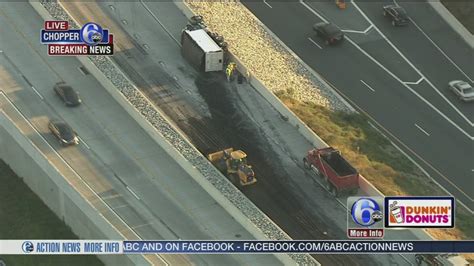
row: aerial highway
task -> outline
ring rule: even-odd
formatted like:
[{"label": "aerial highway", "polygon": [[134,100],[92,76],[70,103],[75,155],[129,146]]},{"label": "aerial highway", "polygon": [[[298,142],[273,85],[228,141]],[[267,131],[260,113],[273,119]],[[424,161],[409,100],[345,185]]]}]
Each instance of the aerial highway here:
[{"label": "aerial highway", "polygon": [[[472,211],[474,207],[474,191],[467,189],[473,186],[474,171],[472,161],[474,154],[473,129],[474,105],[461,102],[447,89],[447,83],[452,80],[462,79],[471,83],[474,72],[472,65],[472,49],[425,3],[404,3],[412,22],[406,27],[393,27],[390,22],[383,17],[382,2],[363,2],[349,3],[346,10],[338,10],[334,3],[316,1],[284,3],[277,1],[244,1],[245,5],[279,38],[305,62],[324,77],[360,111],[366,114],[373,123],[436,181]],[[346,41],[340,45],[328,47],[316,37],[311,26],[320,21],[328,21],[340,27],[346,33]]]},{"label": "aerial highway", "polygon": [[[2,95],[1,108],[12,114],[18,111],[34,129],[31,135],[27,135],[45,154],[52,164],[63,162],[86,182],[120,219],[136,234],[133,238],[152,239],[230,239],[238,237],[245,239],[253,239],[252,235],[241,225],[189,176],[139,125],[107,92],[92,76],[82,69],[79,61],[73,57],[48,57],[46,49],[38,40],[38,33],[44,22],[28,3],[2,3],[0,7],[0,24],[2,25],[0,43],[0,75]],[[166,255],[160,257],[163,263],[174,265],[200,264],[223,265],[248,264],[280,264],[274,255],[245,256],[239,255],[220,256],[202,255]],[[62,147],[48,129],[49,119],[58,119],[66,121],[79,135],[79,145]],[[81,105],[73,108],[65,106],[54,93],[53,86],[57,81],[64,81],[78,91],[83,101]],[[17,115],[13,116],[19,125],[26,123]]]},{"label": "aerial highway", "polygon": [[[200,133],[226,140],[236,147],[244,149],[248,153],[259,179],[256,186],[242,189],[243,193],[294,238],[312,238],[316,239],[345,238],[345,202],[340,204],[302,171],[301,157],[311,145],[297,131],[293,126],[283,123],[278,113],[250,87],[241,89],[231,88],[232,91],[248,92],[250,94],[233,101],[242,105],[242,109],[249,109],[250,117],[258,121],[260,130],[268,131],[276,145],[277,152],[270,152],[259,154],[260,149],[255,146],[267,146],[266,142],[254,138],[259,130],[237,129],[231,127],[227,130],[215,132],[211,126],[217,122],[204,119],[206,128]],[[183,63],[179,50],[178,42],[181,31],[187,21],[173,3],[132,3],[126,2],[78,4],[74,2],[62,2],[68,11],[82,23],[95,18],[97,22],[108,26],[114,33],[117,44],[123,48],[113,58],[145,94],[161,108],[168,109],[167,115],[189,136],[197,135],[196,129],[187,127],[185,121],[196,118],[196,102],[200,102],[204,94],[195,96],[196,90],[194,84],[188,82],[187,78],[195,76],[195,72]],[[322,263],[335,264],[350,264],[378,263],[368,256],[339,256],[323,255],[315,257]],[[233,105],[224,101],[226,87],[211,86],[207,98],[218,99],[224,106]],[[380,259],[379,263],[397,262],[403,264],[406,260],[400,256],[377,256],[376,260]],[[205,154],[206,148],[218,148],[209,143],[194,142],[195,138],[190,138],[196,146]],[[221,107],[209,101],[207,107],[217,118]],[[389,234],[395,238],[400,237],[410,239],[417,238],[406,230],[405,234]],[[275,158],[270,166],[264,159],[273,156],[283,157],[282,162],[285,169],[280,165],[279,158]],[[160,77],[165,75],[176,77],[178,85]],[[236,142],[224,135],[238,135],[233,138],[241,138]],[[290,156],[285,152],[287,148],[291,150]],[[160,92],[163,88],[167,88],[167,93]],[[230,127],[219,124],[221,128]],[[183,96],[192,95],[192,98]]]}]

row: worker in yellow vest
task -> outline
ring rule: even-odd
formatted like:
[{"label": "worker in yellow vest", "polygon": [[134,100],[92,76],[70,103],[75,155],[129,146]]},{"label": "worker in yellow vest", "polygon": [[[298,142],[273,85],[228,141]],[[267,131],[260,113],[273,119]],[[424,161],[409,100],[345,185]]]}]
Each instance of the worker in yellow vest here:
[{"label": "worker in yellow vest", "polygon": [[227,79],[230,83],[231,79],[231,78],[233,74],[236,67],[236,64],[234,62],[230,62],[227,67],[226,69],[226,73]]}]

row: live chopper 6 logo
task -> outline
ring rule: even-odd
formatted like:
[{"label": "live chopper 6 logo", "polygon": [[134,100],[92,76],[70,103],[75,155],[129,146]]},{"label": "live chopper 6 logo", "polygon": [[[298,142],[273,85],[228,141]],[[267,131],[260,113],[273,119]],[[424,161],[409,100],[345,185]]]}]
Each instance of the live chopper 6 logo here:
[{"label": "live chopper 6 logo", "polygon": [[113,55],[113,36],[108,29],[102,28],[99,24],[91,22],[84,24],[81,29],[69,29],[69,21],[45,21],[44,25],[44,29],[41,30],[41,44],[48,44],[48,55],[56,56],[60,55],[64,56],[93,55]]}]

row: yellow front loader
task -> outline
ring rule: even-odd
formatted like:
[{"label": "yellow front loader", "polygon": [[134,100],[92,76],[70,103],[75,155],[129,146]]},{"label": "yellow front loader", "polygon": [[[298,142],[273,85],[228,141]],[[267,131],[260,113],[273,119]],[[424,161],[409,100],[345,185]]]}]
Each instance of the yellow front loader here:
[{"label": "yellow front loader", "polygon": [[224,150],[208,154],[208,159],[213,165],[227,176],[234,184],[238,185],[245,186],[253,184],[257,181],[253,170],[251,166],[247,164],[247,154],[240,150],[236,150],[235,152],[233,148],[229,148]]}]

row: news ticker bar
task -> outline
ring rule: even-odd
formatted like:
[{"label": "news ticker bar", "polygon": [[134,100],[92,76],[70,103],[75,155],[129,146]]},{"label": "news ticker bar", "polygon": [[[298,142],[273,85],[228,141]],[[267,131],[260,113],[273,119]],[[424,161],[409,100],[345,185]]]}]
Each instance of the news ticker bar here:
[{"label": "news ticker bar", "polygon": [[326,254],[349,253],[356,254],[381,253],[474,253],[474,241],[375,241],[337,240],[285,241],[200,241],[125,241],[103,240],[0,240],[0,254],[44,254],[48,255],[81,254],[117,254],[160,253],[183,253],[187,254],[200,253],[210,254],[257,253],[315,253]]}]

